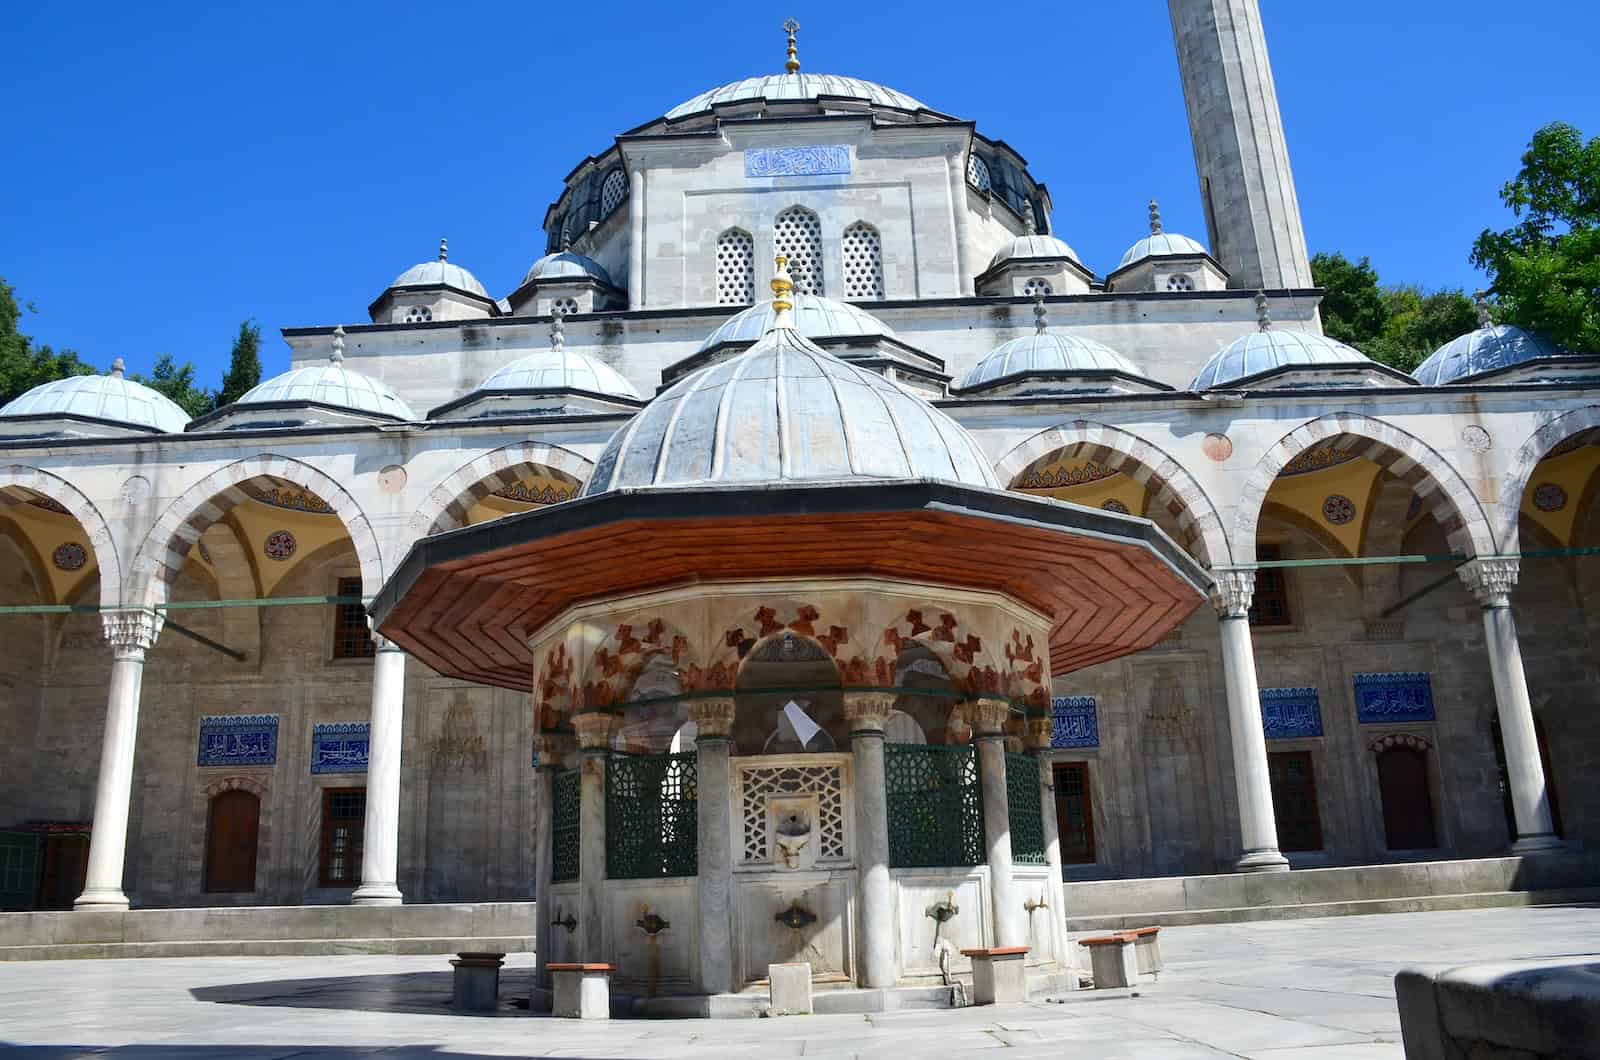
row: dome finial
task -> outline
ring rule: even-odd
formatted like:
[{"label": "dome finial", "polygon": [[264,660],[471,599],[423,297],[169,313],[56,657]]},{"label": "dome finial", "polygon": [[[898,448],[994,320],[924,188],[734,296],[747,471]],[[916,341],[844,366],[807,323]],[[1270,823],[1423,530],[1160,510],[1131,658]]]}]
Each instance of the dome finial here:
[{"label": "dome finial", "polygon": [[787,255],[778,255],[775,260],[776,268],[770,286],[774,296],[773,300],[774,318],[770,329],[794,329],[794,324],[791,312],[794,304],[789,300],[795,286],[787,268],[788,259]]},{"label": "dome finial", "polygon": [[1046,332],[1048,323],[1044,289],[1041,287],[1035,290],[1033,312],[1035,320],[1036,333],[1041,335]]},{"label": "dome finial", "polygon": [[1158,201],[1152,197],[1148,204],[1150,231],[1152,235],[1157,235],[1162,233],[1162,220]]},{"label": "dome finial", "polygon": [[1034,215],[1032,207],[1030,202],[1024,211],[1024,217],[1025,235],[1032,236],[1037,234],[1037,229]]},{"label": "dome finial", "polygon": [[791,17],[784,22],[783,27],[788,36],[787,45],[787,60],[785,66],[786,72],[790,74],[798,73],[800,66],[797,56],[796,41],[795,35],[800,27],[798,21]]},{"label": "dome finial", "polygon": [[332,334],[332,346],[329,357],[330,363],[341,364],[344,359],[345,331],[340,324],[334,330]]},{"label": "dome finial", "polygon": [[1487,293],[1482,289],[1475,291],[1474,298],[1479,328],[1486,329],[1493,326],[1492,312],[1488,300]]},{"label": "dome finial", "polygon": [[447,239],[442,237],[440,240],[439,251],[439,261],[443,262],[447,261]]},{"label": "dome finial", "polygon": [[1265,332],[1271,329],[1272,323],[1268,299],[1264,291],[1258,291],[1255,298],[1258,322],[1260,331]]},{"label": "dome finial", "polygon": [[112,363],[109,375],[114,378],[123,378],[125,373],[125,363],[122,357],[116,357]]},{"label": "dome finial", "polygon": [[564,351],[564,321],[565,309],[558,301],[552,308],[552,321],[550,331],[550,338],[552,351],[560,352]]}]

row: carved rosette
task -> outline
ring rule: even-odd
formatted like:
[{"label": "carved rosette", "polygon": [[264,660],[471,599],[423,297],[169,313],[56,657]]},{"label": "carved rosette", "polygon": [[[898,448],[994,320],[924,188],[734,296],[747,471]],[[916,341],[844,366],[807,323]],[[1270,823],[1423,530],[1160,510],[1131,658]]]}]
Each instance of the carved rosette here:
[{"label": "carved rosette", "polygon": [[883,732],[896,701],[896,696],[893,692],[867,691],[845,693],[843,699],[843,712],[852,732]]},{"label": "carved rosette", "polygon": [[580,750],[585,752],[604,751],[609,749],[610,741],[618,720],[614,715],[602,712],[589,712],[575,715],[572,720]]},{"label": "carved rosette", "polygon": [[117,657],[129,657],[142,659],[144,653],[154,645],[164,624],[164,615],[151,609],[130,610],[106,611],[101,613],[104,634]]},{"label": "carved rosette", "polygon": [[1003,735],[1005,725],[1010,715],[1010,706],[1004,699],[981,698],[963,703],[962,708],[965,721],[978,737]]},{"label": "carved rosette", "polygon": [[1252,602],[1255,579],[1255,570],[1221,570],[1212,572],[1216,580],[1210,591],[1211,599],[1219,618],[1246,619]]},{"label": "carved rosette", "polygon": [[1514,559],[1474,559],[1457,568],[1457,573],[1468,588],[1484,607],[1505,607],[1509,605],[1509,597],[1518,582],[1519,572],[1519,562]]},{"label": "carved rosette", "polygon": [[718,697],[692,700],[687,704],[687,717],[696,725],[697,739],[727,739],[731,734],[735,716],[735,699]]},{"label": "carved rosette", "polygon": [[1053,720],[1047,716],[1030,716],[1024,720],[1024,740],[1028,748],[1035,750],[1048,750],[1051,746],[1053,731]]}]

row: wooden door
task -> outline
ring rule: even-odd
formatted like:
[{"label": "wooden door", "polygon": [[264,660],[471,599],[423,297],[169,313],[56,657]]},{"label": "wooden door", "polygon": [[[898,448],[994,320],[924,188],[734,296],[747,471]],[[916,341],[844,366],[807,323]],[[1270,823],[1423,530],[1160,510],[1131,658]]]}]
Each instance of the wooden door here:
[{"label": "wooden door", "polygon": [[1088,864],[1095,862],[1095,851],[1092,807],[1087,762],[1057,763],[1054,768],[1058,830],[1063,864]]},{"label": "wooden door", "polygon": [[1437,845],[1425,750],[1407,747],[1391,747],[1378,754],[1377,763],[1387,845],[1392,850],[1432,849]]},{"label": "wooden door", "polygon": [[1279,848],[1286,852],[1320,851],[1323,847],[1316,785],[1311,751],[1291,751],[1269,753],[1269,775]]},{"label": "wooden door", "polygon": [[246,790],[236,789],[216,795],[209,804],[205,888],[206,892],[252,892],[255,887],[260,801],[256,795]]}]

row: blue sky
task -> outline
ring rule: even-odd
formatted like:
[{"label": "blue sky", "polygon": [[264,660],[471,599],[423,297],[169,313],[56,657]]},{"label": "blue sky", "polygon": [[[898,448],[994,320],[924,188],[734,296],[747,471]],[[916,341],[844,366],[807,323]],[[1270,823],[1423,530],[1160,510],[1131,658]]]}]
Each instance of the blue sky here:
[{"label": "blue sky", "polygon": [[[1160,198],[1169,229],[1205,237],[1165,3],[1149,0],[1032,5],[801,3],[778,9],[720,2],[663,7],[620,0],[599,6],[486,3],[219,3],[27,4],[7,10],[9,51],[0,78],[10,120],[0,183],[0,273],[38,308],[23,330],[103,366],[117,355],[144,371],[162,351],[196,362],[203,385],[216,386],[239,320],[253,316],[263,327],[266,372],[288,365],[279,327],[365,321],[365,306],[406,266],[433,257],[440,235],[496,296],[509,292],[544,246],[539,224],[565,173],[617,135],[711,85],[782,68],[784,15],[798,17],[803,68],[880,80],[1015,146],[1054,194],[1056,230],[1102,275],[1143,231],[1147,198]],[[1471,287],[1480,281],[1466,260],[1473,236],[1507,218],[1496,197],[1535,127],[1559,118],[1600,136],[1600,83],[1593,58],[1600,8],[1590,0],[1339,0],[1261,0],[1310,246],[1371,257],[1385,280]]]}]

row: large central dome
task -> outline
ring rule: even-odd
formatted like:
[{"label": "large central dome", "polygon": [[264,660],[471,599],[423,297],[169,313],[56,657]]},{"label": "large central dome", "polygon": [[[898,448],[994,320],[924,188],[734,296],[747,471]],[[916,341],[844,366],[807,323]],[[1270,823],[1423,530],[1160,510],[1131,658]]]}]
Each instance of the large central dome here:
[{"label": "large central dome", "polygon": [[673,108],[665,115],[667,119],[675,119],[709,110],[713,105],[763,99],[770,101],[813,101],[823,97],[836,97],[867,102],[873,105],[911,111],[928,109],[923,103],[912,97],[877,83],[852,77],[825,74],[787,73],[748,78],[723,85],[697,95]]}]

